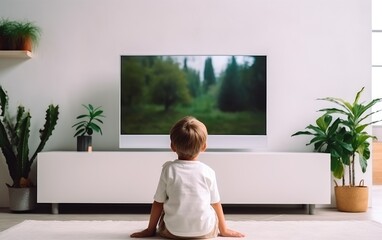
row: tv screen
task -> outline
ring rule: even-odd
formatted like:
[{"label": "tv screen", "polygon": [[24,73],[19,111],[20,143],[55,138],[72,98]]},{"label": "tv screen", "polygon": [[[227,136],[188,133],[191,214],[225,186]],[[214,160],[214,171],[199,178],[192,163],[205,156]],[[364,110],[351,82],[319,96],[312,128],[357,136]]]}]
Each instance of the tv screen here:
[{"label": "tv screen", "polygon": [[169,131],[171,127],[176,121],[185,116],[194,116],[203,122],[207,127],[209,135],[207,142],[209,149],[262,149],[266,143],[267,95],[266,81],[267,77],[267,60],[265,55],[215,55],[211,56],[193,55],[126,55],[121,57],[120,110],[120,148],[170,148]]}]

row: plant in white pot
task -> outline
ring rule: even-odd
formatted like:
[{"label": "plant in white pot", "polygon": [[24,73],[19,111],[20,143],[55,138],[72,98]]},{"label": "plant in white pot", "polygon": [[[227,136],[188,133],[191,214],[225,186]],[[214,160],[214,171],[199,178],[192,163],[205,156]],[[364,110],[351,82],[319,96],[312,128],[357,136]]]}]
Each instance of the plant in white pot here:
[{"label": "plant in white pot", "polygon": [[11,185],[7,184],[9,190],[10,206],[10,210],[15,211],[25,211],[32,210],[36,204],[36,188],[31,180],[29,176],[32,164],[36,158],[38,153],[42,151],[46,143],[50,137],[57,123],[59,113],[58,109],[58,105],[55,106],[51,104],[46,111],[45,122],[43,128],[39,130],[40,136],[40,142],[35,151],[32,155],[30,155],[29,148],[30,126],[31,116],[29,111],[26,111],[24,107],[20,105],[18,106],[16,116],[11,116],[8,110],[8,96],[6,91],[0,86],[0,148],[8,166],[9,173],[13,182]]},{"label": "plant in white pot", "polygon": [[77,137],[77,151],[92,151],[92,134],[95,132],[99,132],[102,136],[102,130],[99,124],[103,124],[102,117],[106,117],[103,115],[103,111],[100,106],[95,108],[91,104],[85,105],[83,104],[88,113],[79,115],[76,119],[81,120],[73,125],[76,131],[74,137]]},{"label": "plant in white pot", "polygon": [[[340,98],[328,97],[318,99],[328,101],[335,104],[338,107],[320,109],[320,111],[325,113],[316,120],[316,125],[310,125],[306,127],[307,131],[299,131],[291,136],[302,135],[312,135],[313,137],[307,145],[314,144],[314,151],[331,153],[331,170],[335,178],[342,179],[342,186],[336,186],[335,190],[337,209],[341,211],[352,212],[362,212],[367,210],[368,204],[368,188],[363,183],[362,179],[358,185],[355,178],[356,170],[356,158],[358,158],[359,165],[363,173],[366,172],[370,155],[370,140],[377,138],[364,131],[367,127],[380,121],[374,121],[364,122],[379,110],[372,112],[371,109],[375,104],[382,101],[382,98],[374,99],[367,103],[360,103],[359,100],[364,87],[356,94],[354,101],[351,103]],[[346,184],[346,177],[348,180]]]}]

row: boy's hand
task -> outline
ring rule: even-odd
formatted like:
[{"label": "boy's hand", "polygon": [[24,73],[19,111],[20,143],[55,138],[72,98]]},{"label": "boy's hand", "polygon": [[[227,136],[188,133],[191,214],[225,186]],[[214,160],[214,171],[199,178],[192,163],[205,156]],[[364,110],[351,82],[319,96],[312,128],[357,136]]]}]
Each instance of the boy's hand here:
[{"label": "boy's hand", "polygon": [[245,237],[245,235],[239,232],[233,230],[227,229],[223,232],[219,232],[221,233],[219,235],[223,237],[236,237],[240,238]]},{"label": "boy's hand", "polygon": [[154,229],[154,231],[150,230],[148,228],[144,230],[143,231],[134,233],[130,235],[130,237],[135,238],[142,238],[155,236],[156,232]]}]

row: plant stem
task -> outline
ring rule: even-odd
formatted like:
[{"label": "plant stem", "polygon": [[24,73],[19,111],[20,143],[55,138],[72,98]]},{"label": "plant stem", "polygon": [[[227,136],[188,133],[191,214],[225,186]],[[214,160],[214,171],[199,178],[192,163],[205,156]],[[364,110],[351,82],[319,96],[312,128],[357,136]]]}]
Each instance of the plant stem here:
[{"label": "plant stem", "polygon": [[352,171],[352,186],[355,186],[355,169],[353,168],[355,168],[354,164],[355,166],[354,160],[355,162],[355,154],[353,154],[352,157],[351,169]]},{"label": "plant stem", "polygon": [[352,160],[350,160],[348,169],[349,171],[349,186],[352,186],[352,172],[351,168],[352,164]]}]

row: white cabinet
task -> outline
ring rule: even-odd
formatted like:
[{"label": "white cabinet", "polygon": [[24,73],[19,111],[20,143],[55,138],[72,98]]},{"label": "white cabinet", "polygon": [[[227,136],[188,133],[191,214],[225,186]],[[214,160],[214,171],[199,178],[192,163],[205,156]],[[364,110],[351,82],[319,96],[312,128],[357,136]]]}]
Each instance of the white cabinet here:
[{"label": "white cabinet", "polygon": [[[37,171],[38,203],[63,203],[152,203],[162,164],[167,161],[176,159],[176,155],[171,152],[42,152],[38,154]],[[330,204],[331,196],[331,186],[330,155],[321,153],[254,152],[206,152],[199,155],[199,160],[204,162],[215,170],[223,204]]]}]

